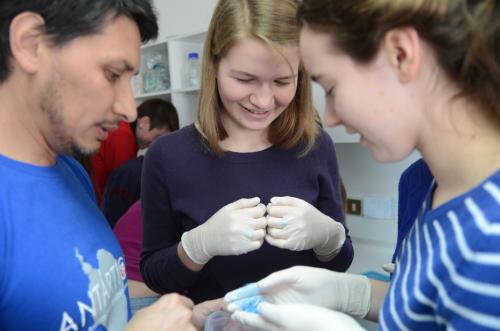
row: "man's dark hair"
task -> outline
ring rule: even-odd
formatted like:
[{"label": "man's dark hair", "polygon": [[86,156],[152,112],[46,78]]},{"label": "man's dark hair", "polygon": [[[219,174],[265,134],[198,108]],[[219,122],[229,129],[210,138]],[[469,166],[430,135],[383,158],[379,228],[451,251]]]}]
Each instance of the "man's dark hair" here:
[{"label": "man's dark hair", "polygon": [[0,83],[6,80],[10,73],[10,59],[12,55],[9,43],[9,31],[12,20],[22,12],[31,12],[39,14],[44,20],[44,25],[40,27],[51,40],[54,46],[62,46],[66,43],[78,37],[99,33],[109,18],[114,19],[122,15],[130,18],[138,25],[142,42],[157,38],[158,31],[157,18],[150,0],[0,0]]},{"label": "man's dark hair", "polygon": [[[143,102],[137,109],[138,114],[138,118],[148,116],[150,120],[150,129],[160,128],[166,128],[171,132],[175,131],[179,129],[179,121],[177,111],[174,105],[170,102],[166,100],[160,99],[150,99]],[[131,123],[132,130],[135,132],[137,121]]]}]

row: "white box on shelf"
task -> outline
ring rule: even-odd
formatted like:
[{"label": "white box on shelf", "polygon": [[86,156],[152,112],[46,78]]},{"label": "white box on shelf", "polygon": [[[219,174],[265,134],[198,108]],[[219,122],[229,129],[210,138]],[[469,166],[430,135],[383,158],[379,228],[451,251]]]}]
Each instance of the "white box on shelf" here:
[{"label": "white box on shelf", "polygon": [[168,46],[166,42],[157,42],[155,43],[151,43],[143,46],[141,50],[141,61],[140,72],[142,75],[142,92],[138,95],[160,92],[165,92],[170,90],[171,81],[170,76],[169,69]]}]

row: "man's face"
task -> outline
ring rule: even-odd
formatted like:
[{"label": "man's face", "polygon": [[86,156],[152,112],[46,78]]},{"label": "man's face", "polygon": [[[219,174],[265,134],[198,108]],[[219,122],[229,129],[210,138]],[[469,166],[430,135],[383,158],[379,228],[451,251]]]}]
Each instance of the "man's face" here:
[{"label": "man's face", "polygon": [[44,136],[50,149],[57,154],[66,153],[72,155],[75,151],[87,155],[97,151],[101,141],[106,139],[109,131],[115,130],[120,120],[133,121],[137,116],[135,103],[130,82],[132,75],[138,70],[140,62],[140,34],[137,26],[130,18],[120,17],[108,22],[101,33],[77,38],[60,48],[54,47],[46,49],[46,55],[43,59],[47,63],[42,70],[42,82],[39,89],[39,101],[42,114]]},{"label": "man's face", "polygon": [[167,126],[163,127],[151,128],[151,122],[149,116],[144,116],[139,118],[138,118],[135,131],[136,139],[140,149],[147,148],[154,141],[158,138],[163,135],[172,132]]}]

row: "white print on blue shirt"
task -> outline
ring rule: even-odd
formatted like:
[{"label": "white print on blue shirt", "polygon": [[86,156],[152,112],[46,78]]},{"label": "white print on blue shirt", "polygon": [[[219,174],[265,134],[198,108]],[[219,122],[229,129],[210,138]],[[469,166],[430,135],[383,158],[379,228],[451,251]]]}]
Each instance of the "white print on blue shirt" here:
[{"label": "white print on blue shirt", "polygon": [[[95,330],[100,326],[105,328],[109,331],[119,331],[123,330],[128,319],[128,309],[124,281],[126,279],[125,268],[123,258],[116,259],[107,251],[103,249],[98,250],[97,254],[98,268],[94,269],[89,263],[85,262],[84,257],[80,254],[78,249],[75,249],[75,254],[81,265],[82,270],[89,280],[88,291],[87,293],[91,303],[90,305],[83,302],[77,301],[76,304],[80,313],[80,325],[87,330]],[[79,330],[77,324],[67,311],[63,312],[60,327],[60,331]],[[92,326],[86,324],[94,322]]]}]

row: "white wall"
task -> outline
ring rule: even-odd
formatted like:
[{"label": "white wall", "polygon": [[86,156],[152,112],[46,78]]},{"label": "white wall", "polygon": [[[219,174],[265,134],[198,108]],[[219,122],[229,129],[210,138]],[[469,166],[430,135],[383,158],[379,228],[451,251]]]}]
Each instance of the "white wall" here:
[{"label": "white wall", "polygon": [[399,176],[408,165],[418,158],[418,154],[414,153],[404,160],[395,163],[383,164],[374,161],[368,151],[358,144],[336,144],[337,154],[341,175],[344,181],[349,197],[359,198],[376,196],[392,199],[392,219],[376,219],[367,217],[348,215],[347,222],[355,247],[355,261],[350,270],[354,272],[362,272],[370,270],[381,272],[381,264],[390,262],[397,237],[397,205]]},{"label": "white wall", "polygon": [[217,0],[153,0],[153,2],[159,15],[159,39],[162,40],[168,36],[181,35],[199,32],[207,29],[214,9],[217,2]]}]

